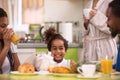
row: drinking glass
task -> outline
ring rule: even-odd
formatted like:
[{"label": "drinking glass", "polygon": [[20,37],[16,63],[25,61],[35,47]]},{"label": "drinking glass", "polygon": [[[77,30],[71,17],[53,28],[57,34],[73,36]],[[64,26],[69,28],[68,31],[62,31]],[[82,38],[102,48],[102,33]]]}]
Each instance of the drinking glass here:
[{"label": "drinking glass", "polygon": [[112,66],[113,60],[109,58],[105,57],[107,58],[101,60],[101,68],[103,75],[110,75],[112,71]]},{"label": "drinking glass", "polygon": [[83,8],[83,14],[85,15],[86,19],[90,19],[90,11],[93,9],[89,8],[85,8],[84,10]]},{"label": "drinking glass", "polygon": [[17,35],[15,34],[13,34],[11,39],[12,43],[14,43],[16,46],[19,42],[19,39]]}]

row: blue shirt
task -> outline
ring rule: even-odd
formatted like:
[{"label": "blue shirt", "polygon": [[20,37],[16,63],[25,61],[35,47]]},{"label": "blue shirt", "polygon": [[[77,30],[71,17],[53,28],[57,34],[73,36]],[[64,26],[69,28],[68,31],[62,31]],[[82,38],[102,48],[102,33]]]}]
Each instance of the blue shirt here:
[{"label": "blue shirt", "polygon": [[116,64],[113,65],[113,69],[115,69],[115,70],[120,72],[120,43],[118,47],[118,52]]}]

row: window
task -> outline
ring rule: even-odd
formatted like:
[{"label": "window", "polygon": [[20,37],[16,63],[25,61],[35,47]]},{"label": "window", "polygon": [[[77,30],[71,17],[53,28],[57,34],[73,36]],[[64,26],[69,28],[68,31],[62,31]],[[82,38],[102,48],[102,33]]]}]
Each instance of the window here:
[{"label": "window", "polygon": [[44,22],[44,0],[22,0],[22,23],[24,24],[28,23],[26,24],[40,24]]}]

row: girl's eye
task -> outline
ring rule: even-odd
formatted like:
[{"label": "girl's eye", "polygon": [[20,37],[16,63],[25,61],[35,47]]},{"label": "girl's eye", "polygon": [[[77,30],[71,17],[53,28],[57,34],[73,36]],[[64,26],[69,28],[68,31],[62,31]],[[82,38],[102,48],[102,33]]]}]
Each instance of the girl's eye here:
[{"label": "girl's eye", "polygon": [[57,50],[57,48],[52,48],[52,50]]},{"label": "girl's eye", "polygon": [[63,48],[58,48],[61,50],[63,50]]}]

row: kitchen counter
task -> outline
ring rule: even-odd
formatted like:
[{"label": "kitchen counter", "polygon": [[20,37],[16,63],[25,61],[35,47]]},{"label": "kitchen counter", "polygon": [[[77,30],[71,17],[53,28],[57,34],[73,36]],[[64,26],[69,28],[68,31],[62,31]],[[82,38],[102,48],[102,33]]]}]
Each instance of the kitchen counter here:
[{"label": "kitchen counter", "polygon": [[[17,51],[19,52],[17,52],[21,63],[23,63],[27,58],[28,57],[32,54],[34,53],[47,52],[48,51],[47,46],[45,43],[20,43],[16,46],[18,47]],[[78,60],[78,57],[77,57],[79,53],[78,51],[79,47],[80,49],[79,44],[73,43],[69,43],[69,50],[68,48],[67,53],[68,53],[70,54],[66,54],[65,58],[68,59],[68,58],[71,59],[71,58],[76,61]]]},{"label": "kitchen counter", "polygon": [[[18,49],[23,48],[46,48],[48,46],[44,43],[20,43],[17,45]],[[69,43],[69,47],[74,48],[78,48],[79,46],[79,44],[75,43]]]}]

